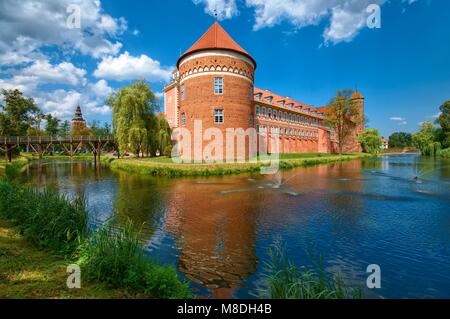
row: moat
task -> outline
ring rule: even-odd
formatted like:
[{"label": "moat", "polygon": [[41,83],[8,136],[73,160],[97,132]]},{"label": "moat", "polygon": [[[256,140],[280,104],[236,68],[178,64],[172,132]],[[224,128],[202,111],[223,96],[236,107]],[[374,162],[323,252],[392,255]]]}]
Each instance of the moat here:
[{"label": "moat", "polygon": [[[112,171],[107,167],[94,167],[93,163],[82,161],[46,161],[32,164],[22,175],[23,181],[39,188],[46,186],[71,196],[84,194],[90,213],[90,221],[93,228],[114,217],[120,225],[130,218],[137,225],[143,225],[143,239],[151,256],[162,262],[175,265],[180,273],[189,280],[197,295],[216,298],[255,298],[264,286],[263,269],[268,257],[268,249],[276,240],[283,243],[290,258],[298,265],[313,265],[322,256],[326,271],[341,273],[348,284],[361,287],[365,297],[401,298],[450,297],[450,161],[411,155],[397,155],[283,171],[278,176],[246,175],[227,177],[169,179],[144,176]],[[369,264],[380,264],[382,275],[382,289],[364,289],[367,276],[366,269]]]}]

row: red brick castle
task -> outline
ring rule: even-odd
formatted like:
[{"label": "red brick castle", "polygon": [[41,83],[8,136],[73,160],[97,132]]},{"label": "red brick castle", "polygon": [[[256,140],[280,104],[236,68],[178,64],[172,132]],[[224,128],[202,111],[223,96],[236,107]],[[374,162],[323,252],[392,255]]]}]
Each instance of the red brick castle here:
[{"label": "red brick castle", "polygon": [[[324,114],[326,107],[317,108],[271,92],[254,87],[254,75],[257,64],[254,58],[233,40],[216,21],[205,34],[188,50],[177,61],[177,69],[173,74],[173,82],[164,88],[165,108],[165,116],[172,128],[182,127],[194,132],[194,120],[201,120],[203,124],[202,129],[217,128],[225,134],[226,128],[255,128],[259,135],[270,137],[262,140],[266,143],[268,152],[272,153],[271,138],[278,138],[279,153],[293,153],[316,152],[329,153],[337,151],[337,138],[333,130],[324,125]],[[363,131],[363,124],[356,126],[345,146],[345,152],[360,152],[360,146],[357,141],[357,135]],[[357,91],[352,97],[360,113],[364,115],[364,97]]]}]

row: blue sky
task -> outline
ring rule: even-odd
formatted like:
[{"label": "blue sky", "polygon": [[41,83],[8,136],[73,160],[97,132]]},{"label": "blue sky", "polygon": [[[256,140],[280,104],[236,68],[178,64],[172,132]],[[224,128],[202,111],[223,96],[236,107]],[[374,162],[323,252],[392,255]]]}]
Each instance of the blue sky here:
[{"label": "blue sky", "polygon": [[[42,109],[69,120],[79,100],[88,120],[110,121],[110,111],[104,104],[105,97],[116,89],[138,79],[146,79],[156,93],[160,95],[180,54],[189,48],[213,22],[215,9],[222,25],[234,39],[258,61],[255,85],[318,107],[326,104],[338,88],[358,88],[366,98],[366,113],[370,120],[370,126],[378,128],[385,137],[395,131],[416,131],[420,122],[434,119],[442,102],[450,98],[450,29],[448,25],[450,2],[442,0],[283,0],[188,0],[142,1],[52,0],[44,1],[22,0],[3,0],[0,8],[0,66],[0,88],[21,88],[28,96],[33,96]],[[366,26],[366,7],[373,2],[381,7],[381,29],[371,29]],[[74,3],[80,5],[81,28],[67,28],[67,6]]]}]

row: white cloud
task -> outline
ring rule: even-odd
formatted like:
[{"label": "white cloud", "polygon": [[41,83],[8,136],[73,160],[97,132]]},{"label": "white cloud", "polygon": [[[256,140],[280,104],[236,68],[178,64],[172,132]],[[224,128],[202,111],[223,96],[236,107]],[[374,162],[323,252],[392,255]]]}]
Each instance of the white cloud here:
[{"label": "white cloud", "polygon": [[[0,6],[0,49],[0,53],[19,51],[20,42],[25,40],[33,45],[29,52],[44,46],[57,46],[87,54],[97,58],[107,54],[117,54],[122,45],[115,39],[127,29],[127,21],[123,18],[114,18],[102,11],[100,0],[85,0],[81,1],[67,0],[48,0],[44,1],[34,0],[2,0]],[[70,4],[80,5],[81,29],[68,28],[67,21],[70,14],[66,11]]]},{"label": "white cloud", "polygon": [[37,78],[38,84],[52,83],[73,85],[73,86],[86,84],[85,74],[86,76],[86,70],[79,68],[75,67],[72,63],[68,62],[63,62],[59,64],[55,65],[51,65],[48,60],[37,60],[31,65],[21,70],[20,74],[29,76],[33,76]]},{"label": "white cloud", "polygon": [[395,117],[390,117],[390,120],[396,122],[397,122],[398,125],[406,125],[407,123],[406,119],[402,117],[394,116]]},{"label": "white cloud", "polygon": [[201,4],[205,6],[205,12],[213,17],[217,14],[217,18],[220,20],[229,19],[235,16],[239,13],[236,3],[236,0],[193,0],[194,4],[198,5]]},{"label": "white cloud", "polygon": [[[369,14],[365,11],[370,4],[383,5],[387,0],[245,0],[245,5],[254,10],[255,14],[254,30],[258,30],[269,27],[272,27],[286,21],[298,29],[306,26],[317,25],[326,19],[330,22],[322,34],[326,43],[337,43],[345,41],[351,41],[366,24],[366,20]],[[193,0],[194,3],[204,5],[206,13],[213,15],[216,8],[219,15],[219,19],[228,19],[237,15],[239,11],[236,0]],[[418,0],[402,0],[402,2],[409,5]]]},{"label": "white cloud", "polygon": [[89,85],[90,90],[93,95],[99,98],[105,98],[111,95],[114,91],[103,78],[97,82]]},{"label": "white cloud", "polygon": [[110,56],[103,58],[101,62],[98,64],[97,68],[94,72],[95,77],[121,81],[126,80],[137,80],[144,79],[152,82],[163,81],[168,81],[171,76],[171,72],[172,68],[165,68],[161,66],[159,61],[154,60],[146,55],[141,55],[138,57],[131,56],[128,52],[126,52],[117,57]]}]

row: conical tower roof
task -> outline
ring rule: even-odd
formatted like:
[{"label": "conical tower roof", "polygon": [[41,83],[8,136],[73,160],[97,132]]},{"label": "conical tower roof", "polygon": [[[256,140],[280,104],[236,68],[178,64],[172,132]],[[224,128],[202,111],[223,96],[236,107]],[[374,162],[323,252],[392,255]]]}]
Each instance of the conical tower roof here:
[{"label": "conical tower roof", "polygon": [[249,53],[244,50],[240,45],[236,43],[230,35],[222,28],[220,24],[216,21],[198,41],[179,58],[177,65],[178,67],[181,60],[188,55],[196,52],[214,49],[228,50],[243,54],[251,60],[254,64],[256,69],[256,61],[251,57]]}]

